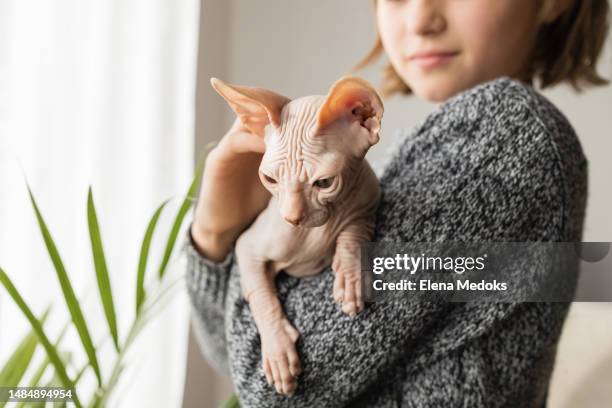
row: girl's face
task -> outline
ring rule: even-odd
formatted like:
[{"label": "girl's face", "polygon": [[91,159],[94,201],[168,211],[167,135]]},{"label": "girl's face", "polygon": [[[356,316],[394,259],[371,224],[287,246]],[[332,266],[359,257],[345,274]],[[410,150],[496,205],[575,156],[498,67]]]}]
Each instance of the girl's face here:
[{"label": "girl's face", "polygon": [[531,0],[377,0],[377,22],[382,43],[391,63],[398,74],[414,93],[430,101],[440,102],[465,89],[500,76],[507,76],[529,82],[525,71],[536,36],[538,24],[539,1]]}]

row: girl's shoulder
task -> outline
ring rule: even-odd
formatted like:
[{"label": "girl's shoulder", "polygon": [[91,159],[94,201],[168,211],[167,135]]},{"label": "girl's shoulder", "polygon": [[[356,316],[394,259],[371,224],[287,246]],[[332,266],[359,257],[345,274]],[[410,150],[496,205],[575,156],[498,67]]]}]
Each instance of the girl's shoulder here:
[{"label": "girl's shoulder", "polygon": [[[456,237],[520,240],[578,240],[584,213],[587,181],[586,162],[574,130],[558,109],[543,96],[524,84],[507,78],[500,78],[475,87],[453,97],[428,116],[402,144],[382,175],[383,203],[378,213],[381,221],[378,237],[392,237],[399,230],[405,240]],[[400,219],[408,220],[401,228],[397,227]]]},{"label": "girl's shoulder", "polygon": [[576,133],[566,116],[546,97],[531,86],[519,81],[506,77],[501,77],[473,87],[456,95],[440,106],[437,112],[432,115],[453,127],[453,122],[460,123],[464,126],[489,127],[493,130],[497,130],[501,127],[509,127],[526,130],[526,135],[536,132],[545,133],[556,139],[562,138],[577,139]]},{"label": "girl's shoulder", "polygon": [[499,144],[516,146],[518,150],[540,149],[545,148],[556,153],[557,158],[563,166],[578,167],[586,167],[586,158],[576,132],[564,114],[547,98],[532,87],[521,82],[507,77],[501,77],[473,87],[452,97],[430,114],[418,129],[417,133],[436,134],[450,134],[460,138],[475,141],[478,145]]}]

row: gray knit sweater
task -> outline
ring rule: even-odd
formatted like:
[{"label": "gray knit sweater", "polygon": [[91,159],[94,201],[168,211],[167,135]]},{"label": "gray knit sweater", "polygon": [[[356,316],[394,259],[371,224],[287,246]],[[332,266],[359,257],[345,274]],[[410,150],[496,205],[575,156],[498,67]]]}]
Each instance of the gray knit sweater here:
[{"label": "gray knit sweater", "polygon": [[[303,368],[295,395],[288,397],[277,394],[273,386],[268,386],[262,369],[259,334],[247,304],[241,297],[238,268],[232,251],[223,262],[215,263],[199,255],[189,238],[184,246],[188,261],[187,288],[192,303],[192,317],[203,354],[218,369],[231,374],[242,407],[543,407],[568,303],[506,303],[380,302],[367,305],[365,311],[353,318],[343,314],[332,298],[333,273],[330,266],[313,278],[297,279],[281,273],[277,280],[278,293],[288,318],[301,335],[297,345]],[[570,123],[546,98],[527,86],[505,77],[476,86],[448,100],[412,131],[401,134],[402,139],[380,176],[382,194],[373,241],[397,242],[472,241],[581,241],[587,191],[587,161]]]}]

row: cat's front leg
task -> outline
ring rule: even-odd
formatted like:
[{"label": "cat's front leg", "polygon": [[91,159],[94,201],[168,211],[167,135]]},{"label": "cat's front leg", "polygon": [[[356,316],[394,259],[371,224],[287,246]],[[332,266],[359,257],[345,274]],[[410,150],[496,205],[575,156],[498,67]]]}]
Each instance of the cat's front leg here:
[{"label": "cat's front leg", "polygon": [[243,295],[249,306],[259,333],[261,341],[262,363],[264,373],[268,384],[273,385],[280,394],[291,395],[297,387],[297,378],[301,371],[299,358],[295,344],[299,337],[299,333],[291,324],[284,313],[275,288],[275,273],[267,262],[248,253],[240,246],[238,261],[240,268],[240,278]]},{"label": "cat's front leg", "polygon": [[332,266],[335,276],[333,290],[333,297],[335,301],[341,304],[343,312],[352,316],[355,315],[364,309],[364,305],[362,289],[361,264],[361,256],[360,252],[361,244],[370,240],[374,224],[371,220],[363,219],[348,225],[338,236]]},{"label": "cat's front leg", "polygon": [[299,333],[291,324],[284,313],[275,291],[269,290],[270,286],[252,290],[247,300],[260,334],[263,369],[268,383],[275,386],[277,392],[287,395],[292,394],[297,386],[297,378],[301,371],[301,367],[295,344],[299,337]]}]

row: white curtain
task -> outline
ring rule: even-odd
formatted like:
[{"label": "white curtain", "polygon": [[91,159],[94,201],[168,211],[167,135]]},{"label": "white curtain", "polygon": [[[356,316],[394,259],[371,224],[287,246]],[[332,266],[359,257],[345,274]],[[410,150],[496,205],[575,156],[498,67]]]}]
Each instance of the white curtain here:
[{"label": "white curtain", "polygon": [[[0,0],[0,264],[38,315],[51,302],[55,303],[47,327],[52,339],[69,316],[54,271],[36,223],[25,185],[27,178],[61,254],[77,295],[85,296],[82,307],[96,343],[109,332],[100,304],[92,261],[86,217],[87,188],[92,184],[114,295],[120,338],[124,338],[134,315],[135,281],[140,245],[149,217],[165,198],[174,197],[160,221],[154,246],[146,279],[155,275],[162,246],[180,201],[189,184],[193,170],[193,127],[199,0]],[[162,314],[142,333],[127,361],[126,371],[115,400],[108,406],[129,407],[178,407],[182,399],[189,312],[186,294],[182,287]],[[22,337],[30,327],[4,289],[0,286],[0,365]],[[79,364],[85,359],[77,334],[70,332],[63,343]],[[107,341],[99,355],[105,377],[113,362],[112,343]],[[176,251],[170,268],[177,276],[184,272]],[[94,376],[89,370],[83,384],[94,386]]]}]

